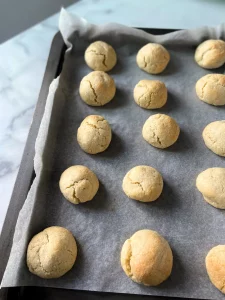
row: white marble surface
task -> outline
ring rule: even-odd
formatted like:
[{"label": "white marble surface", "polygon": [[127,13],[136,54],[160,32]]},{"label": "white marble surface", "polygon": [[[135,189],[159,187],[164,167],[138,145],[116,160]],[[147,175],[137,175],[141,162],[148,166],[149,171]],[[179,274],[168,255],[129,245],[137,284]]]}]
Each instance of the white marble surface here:
[{"label": "white marble surface", "polygon": [[[44,21],[1,45],[0,46],[0,193],[1,197],[0,204],[0,231],[2,226],[10,198],[25,144],[34,109],[37,99],[43,76],[50,47],[52,39],[57,30],[58,14]],[[145,0],[141,1],[131,0],[83,0],[69,7],[68,10],[87,19],[91,22],[96,23],[117,22],[131,26],[163,28],[188,28],[206,25],[213,26],[225,22],[225,1],[193,0]]]}]

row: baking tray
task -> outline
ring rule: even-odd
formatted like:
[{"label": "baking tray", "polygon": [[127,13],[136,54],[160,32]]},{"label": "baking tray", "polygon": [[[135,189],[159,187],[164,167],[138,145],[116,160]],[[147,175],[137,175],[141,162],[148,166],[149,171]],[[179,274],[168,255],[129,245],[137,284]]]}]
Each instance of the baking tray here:
[{"label": "baking tray", "polygon": [[[23,205],[31,185],[35,176],[33,165],[33,163],[35,152],[34,148],[36,139],[43,114],[48,93],[49,86],[53,79],[57,77],[61,71],[64,59],[64,55],[67,48],[63,41],[60,33],[58,32],[53,39],[42,84],[31,127],[28,136],[19,170],[8,209],[0,238],[0,282],[1,282],[7,263],[9,256],[13,238],[15,227],[19,212]],[[47,299],[79,299],[84,300],[88,299],[93,300],[99,299],[116,300],[124,300],[128,299],[132,300],[145,299],[157,300],[162,299],[168,299],[167,297],[132,295],[110,293],[79,291],[62,289],[58,289],[42,287],[15,287],[13,288],[2,288],[0,291],[0,300],[33,299]],[[154,35],[160,35],[175,31],[175,29],[164,29],[138,28]],[[183,298],[170,298],[169,299],[177,299],[178,300]]]}]

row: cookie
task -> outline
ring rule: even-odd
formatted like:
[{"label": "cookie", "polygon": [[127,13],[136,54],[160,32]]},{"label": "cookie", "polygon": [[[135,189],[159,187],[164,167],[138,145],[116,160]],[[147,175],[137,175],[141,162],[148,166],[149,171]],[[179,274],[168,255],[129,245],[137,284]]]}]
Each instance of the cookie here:
[{"label": "cookie", "polygon": [[225,62],[225,42],[221,40],[206,40],[198,46],[195,52],[195,60],[200,67],[208,69],[213,69],[221,67]]},{"label": "cookie", "polygon": [[102,116],[96,115],[90,115],[84,119],[80,125],[77,132],[77,140],[81,148],[86,152],[90,154],[96,154],[105,151],[108,147],[111,141],[112,136],[111,129],[109,124]]},{"label": "cookie", "polygon": [[137,65],[138,63],[139,68],[151,74],[158,74],[164,71],[164,70],[167,66],[170,60],[170,55],[169,53],[162,45],[154,43],[148,43],[140,49],[137,55],[136,59]]},{"label": "cookie", "polygon": [[167,89],[164,83],[158,80],[140,80],[136,86],[135,86],[133,94],[135,102],[141,107],[147,109],[155,109],[160,108],[165,105],[165,104],[167,100]]},{"label": "cookie", "polygon": [[199,174],[196,180],[196,185],[198,189],[202,194],[204,199],[210,204],[215,207],[221,209],[225,209],[225,168],[209,168]]},{"label": "cookie", "polygon": [[225,75],[219,74],[208,74],[199,79],[196,84],[196,93],[199,99],[207,103],[212,105],[217,106],[225,105]]},{"label": "cookie", "polygon": [[97,192],[99,187],[99,182],[97,176],[88,168],[84,166],[80,165],[76,165],[68,168],[63,172],[60,178],[59,185],[61,191],[64,197],[73,204],[77,204],[89,201],[93,199]]},{"label": "cookie", "polygon": [[163,186],[163,179],[160,173],[155,169],[149,166],[136,166],[129,171],[124,177],[122,187],[124,192],[129,198],[143,202],[150,202],[155,201],[159,197],[162,192]]},{"label": "cookie", "polygon": [[144,124],[142,131],[143,138],[150,144],[155,147],[163,149],[168,147],[175,143],[179,137],[180,129],[178,125],[174,119],[167,115],[163,114],[154,114],[148,118]]},{"label": "cookie", "polygon": [[102,41],[96,41],[89,45],[85,52],[84,59],[85,57],[85,61],[90,68],[96,71],[106,71],[104,72],[111,70],[116,64],[117,60],[117,56],[115,51],[112,46]]},{"label": "cookie", "polygon": [[202,135],[206,146],[212,151],[216,154],[221,156],[225,156],[225,120],[220,120],[222,121],[216,121],[211,123],[207,125],[203,131]]},{"label": "cookie", "polygon": [[170,275],[172,270],[173,262],[173,257],[171,249],[167,241],[160,235],[154,231],[145,229],[138,231],[129,238],[123,245],[121,253],[121,265],[126,275],[130,278],[135,282],[149,286],[156,286],[160,284],[167,279]]},{"label": "cookie", "polygon": [[213,285],[223,293],[225,294],[225,283],[224,285],[225,279],[225,245],[219,245],[217,246],[212,248],[208,253],[205,260],[206,268],[209,277]]},{"label": "cookie", "polygon": [[102,71],[93,71],[83,78],[80,84],[79,91],[81,99],[87,104],[91,106],[102,106],[106,104],[112,100],[115,95],[116,89],[116,87],[113,78],[106,73]]},{"label": "cookie", "polygon": [[27,265],[30,272],[42,278],[48,279],[53,278],[58,278],[62,276],[70,270],[73,266],[76,260],[77,254],[77,247],[76,242],[71,232],[63,227],[54,226],[45,229],[33,237],[30,242],[27,249]]}]

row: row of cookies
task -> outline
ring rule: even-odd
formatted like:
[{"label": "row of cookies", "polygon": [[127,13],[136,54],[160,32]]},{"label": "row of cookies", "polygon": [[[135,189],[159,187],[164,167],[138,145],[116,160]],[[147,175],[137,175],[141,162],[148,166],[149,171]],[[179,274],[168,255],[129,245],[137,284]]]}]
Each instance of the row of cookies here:
[{"label": "row of cookies", "polygon": [[[152,167],[143,165],[134,167],[126,173],[123,179],[122,188],[124,192],[129,198],[142,202],[152,202],[159,198],[163,189],[163,177],[157,170]],[[85,166],[79,165],[68,167],[61,175],[59,183],[60,191],[67,200],[74,204],[84,203],[93,199],[99,188],[99,181],[95,173]],[[208,203],[217,208],[225,209],[225,168],[209,168],[199,174],[196,180],[196,185],[198,189],[202,194],[204,198]]]},{"label": "row of cookies", "polygon": [[[113,78],[103,71],[93,71],[84,77],[81,81],[79,89],[79,93],[82,100],[87,104],[91,106],[102,106],[110,102],[114,98],[116,91],[116,86]],[[162,81],[156,80],[143,79],[138,82],[134,88],[133,95],[135,102],[141,107],[147,109],[158,109],[165,105],[167,101],[167,89],[165,85]],[[220,106],[225,105],[225,75],[221,74],[208,74],[198,80],[195,87],[198,98],[207,103],[216,106]]]},{"label": "row of cookies", "polygon": [[[140,68],[148,73],[153,74],[158,74],[164,71],[168,64],[170,60],[170,55],[168,51],[162,45],[154,43],[148,43],[139,50],[137,54],[136,59],[137,64]],[[90,68],[94,70],[101,71],[109,71],[116,65],[117,61],[117,56],[115,51],[112,46],[102,41],[97,41],[90,44],[86,50],[84,55],[85,61]],[[225,62],[225,42],[222,40],[207,40],[201,43],[196,49],[194,58],[197,64],[203,68],[208,69],[215,69],[221,67]]]},{"label": "row of cookies", "polygon": [[[111,128],[108,122],[104,117],[97,115],[88,115],[81,123],[77,131],[77,141],[80,146],[86,153],[95,154],[105,151],[111,143],[112,137],[112,133]],[[170,116],[163,114],[153,114],[145,122],[142,129],[142,135],[145,141],[146,141],[151,145],[157,148],[164,149],[174,144],[178,139],[180,132],[180,128],[176,121]],[[212,151],[218,155],[225,156],[225,120],[213,122],[207,125],[203,131],[202,135],[206,146]]]},{"label": "row of cookies", "polygon": [[[171,275],[173,264],[173,254],[169,244],[160,234],[152,230],[144,229],[136,232],[128,239],[123,244],[120,256],[120,260],[122,268],[127,276],[135,282],[149,286],[157,286],[167,279]],[[75,238],[70,231],[62,227],[57,226],[53,226],[45,229],[33,237],[29,243],[27,250],[27,265],[30,272],[42,278],[48,279],[59,278],[71,270],[75,263],[77,256],[77,246]],[[221,292],[225,293],[224,282],[224,278],[225,274],[223,266],[225,263],[225,255],[224,257],[225,246],[219,245],[209,251],[205,259],[206,269],[211,281]]]}]

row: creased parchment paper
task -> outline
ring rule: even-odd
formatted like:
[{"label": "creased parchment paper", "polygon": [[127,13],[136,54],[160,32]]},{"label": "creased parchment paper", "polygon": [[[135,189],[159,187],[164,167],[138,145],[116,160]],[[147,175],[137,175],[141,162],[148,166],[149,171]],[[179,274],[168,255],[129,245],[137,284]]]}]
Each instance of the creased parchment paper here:
[{"label": "creased parchment paper", "polygon": [[[70,15],[62,9],[59,22],[59,28],[68,47],[61,75],[51,83],[45,111],[36,143],[36,153],[34,163],[36,176],[18,219],[11,254],[1,286],[44,286],[71,289],[154,295],[175,296],[205,299],[222,299],[223,295],[210,283],[206,272],[204,260],[207,253],[214,245],[225,244],[225,218],[224,211],[216,209],[206,203],[195,187],[195,179],[200,172],[209,167],[225,167],[224,159],[216,155],[206,148],[201,136],[203,128],[212,121],[224,119],[224,107],[213,107],[198,100],[195,91],[195,82],[206,73],[224,73],[224,67],[210,72],[200,68],[194,61],[194,52],[196,45],[208,38],[225,38],[225,26],[175,32],[162,36],[154,36],[139,30],[116,24],[109,24],[102,26],[95,26],[82,19]],[[169,279],[158,287],[145,287],[132,282],[124,273],[120,265],[120,252],[123,242],[136,231],[145,228],[156,230],[166,238],[172,247],[174,258],[174,264],[172,274]],[[27,245],[32,236],[52,224],[65,227],[72,231],[78,242],[78,255],[76,263],[72,270],[63,277],[56,280],[44,280],[30,274],[26,266],[26,251]],[[116,97],[105,107],[89,107],[80,99],[78,91],[80,81],[90,70],[84,62],[84,49],[94,40],[103,40],[112,44],[118,54],[118,64],[109,74],[114,78],[117,88]],[[165,183],[161,197],[153,203],[146,204],[128,199],[123,192],[121,186],[124,175],[132,166],[145,164],[156,168],[162,175]],[[75,206],[64,199],[60,192],[58,184],[61,173],[68,167],[76,164],[86,165],[96,173],[101,183],[99,191],[93,201]],[[113,131],[113,136],[111,144],[107,151],[97,155],[88,155],[81,150],[76,141],[76,132],[82,120],[89,114],[98,114],[104,116],[109,122]],[[145,142],[141,134],[142,126],[148,117],[156,112],[165,113],[175,118],[181,129],[179,140],[171,147],[165,150],[155,149]],[[145,110],[136,105],[133,99],[133,88],[140,79],[158,79],[164,81],[169,91],[168,102],[163,108],[156,111]],[[165,71],[159,75],[149,75],[138,68],[136,64],[136,53],[146,42],[157,42],[165,44],[171,55],[171,61]]]}]

